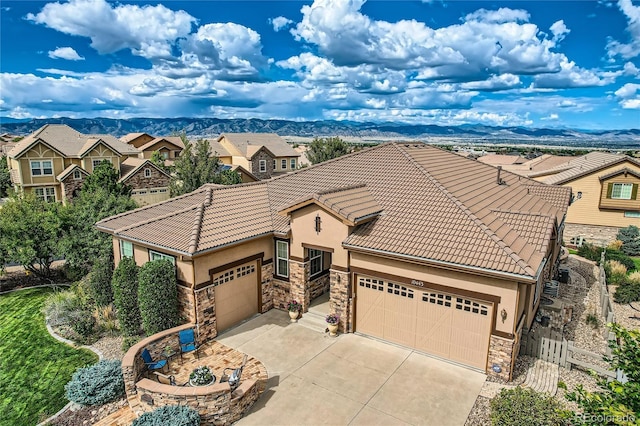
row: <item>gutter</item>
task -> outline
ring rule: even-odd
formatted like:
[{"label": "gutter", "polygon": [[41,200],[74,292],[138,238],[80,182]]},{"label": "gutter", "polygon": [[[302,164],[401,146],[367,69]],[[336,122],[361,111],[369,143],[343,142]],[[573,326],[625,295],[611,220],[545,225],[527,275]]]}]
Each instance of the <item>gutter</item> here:
[{"label": "gutter", "polygon": [[412,261],[416,263],[427,264],[431,264],[445,267],[449,269],[467,271],[472,271],[483,275],[496,276],[504,278],[515,279],[519,281],[526,281],[530,283],[535,283],[540,272],[540,267],[535,277],[513,273],[503,272],[472,266],[462,265],[450,262],[424,258],[416,256],[395,253],[377,249],[365,248],[349,245],[343,243],[343,247],[350,250],[367,254],[373,254],[387,257],[398,258]]}]

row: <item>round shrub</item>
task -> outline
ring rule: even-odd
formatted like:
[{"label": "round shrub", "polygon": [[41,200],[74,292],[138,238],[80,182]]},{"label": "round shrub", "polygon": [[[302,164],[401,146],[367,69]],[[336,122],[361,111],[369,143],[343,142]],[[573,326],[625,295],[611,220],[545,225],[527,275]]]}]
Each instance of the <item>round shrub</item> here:
[{"label": "round shrub", "polygon": [[545,394],[537,392],[531,389],[517,387],[513,389],[504,389],[490,402],[491,410],[490,418],[493,426],[535,426],[542,425],[553,426],[564,425],[565,423],[561,415],[562,408],[557,400]]},{"label": "round shrub", "polygon": [[96,320],[89,311],[84,310],[79,312],[75,320],[71,324],[74,331],[78,334],[83,337],[87,337],[91,335],[95,331],[96,325]]},{"label": "round shrub", "polygon": [[66,397],[71,401],[84,405],[102,405],[117,400],[124,396],[125,391],[124,380],[122,375],[121,362],[117,360],[102,360],[95,364],[87,367],[78,369],[73,375],[71,381],[65,385]]},{"label": "round shrub", "polygon": [[635,264],[631,258],[627,255],[620,251],[613,250],[605,252],[605,260],[616,260],[627,268],[627,271],[632,271],[636,269]]},{"label": "round shrub", "polygon": [[117,316],[124,335],[137,335],[141,326],[141,320],[140,311],[138,307],[138,267],[132,258],[124,257],[120,262],[114,271],[112,279],[112,285],[114,293],[114,304],[117,309]]},{"label": "round shrub", "polygon": [[629,283],[625,283],[619,286],[618,286],[613,296],[615,302],[624,304],[633,302],[640,301],[640,284]]},{"label": "round shrub", "polygon": [[175,265],[170,261],[165,259],[148,262],[140,269],[139,277],[138,298],[139,307],[142,318],[143,327],[147,335],[151,335],[176,326],[179,324],[177,293],[177,287],[175,271]]},{"label": "round shrub", "polygon": [[174,405],[172,406],[163,406],[151,412],[145,413],[133,421],[132,426],[198,426],[200,423],[200,418],[199,414],[195,409],[185,406]]},{"label": "round shrub", "polygon": [[63,325],[72,322],[77,316],[77,312],[82,311],[82,304],[80,299],[74,291],[70,290],[65,290],[63,291],[57,291],[51,294],[46,300],[44,308],[44,314],[49,324],[55,326]]},{"label": "round shrub", "polygon": [[596,246],[590,243],[583,243],[583,245],[578,248],[578,255],[587,259],[595,261],[600,261],[601,254],[604,249],[601,247]]},{"label": "round shrub", "polygon": [[610,260],[606,262],[605,266],[607,281],[607,283],[614,285],[618,285],[624,283],[627,273],[627,269],[624,265],[619,262],[615,260]]},{"label": "round shrub", "polygon": [[622,250],[625,254],[633,256],[640,255],[640,228],[632,225],[628,227],[624,228],[619,231],[617,235],[617,239],[623,242],[622,246]]}]

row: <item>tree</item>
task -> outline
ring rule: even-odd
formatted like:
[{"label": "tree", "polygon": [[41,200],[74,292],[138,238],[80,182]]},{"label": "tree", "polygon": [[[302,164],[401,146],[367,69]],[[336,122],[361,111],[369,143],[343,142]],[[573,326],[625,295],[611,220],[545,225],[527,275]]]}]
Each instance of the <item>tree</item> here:
[{"label": "tree", "polygon": [[311,143],[306,154],[308,159],[312,164],[316,164],[322,162],[345,155],[351,152],[351,146],[338,137],[322,138],[315,138]]},{"label": "tree", "polygon": [[165,159],[159,151],[153,151],[150,160],[152,163],[161,169],[169,173],[170,169],[170,168],[165,165]]},{"label": "tree", "polygon": [[620,230],[617,235],[617,239],[623,243],[621,248],[622,252],[626,254],[631,256],[640,255],[640,228],[633,225],[627,227]]},{"label": "tree", "polygon": [[601,424],[630,425],[637,425],[636,420],[640,414],[640,330],[634,329],[628,330],[617,324],[608,324],[617,339],[609,341],[609,346],[612,350],[611,358],[605,358],[610,364],[612,369],[624,372],[627,381],[613,380],[609,382],[605,379],[601,378],[598,383],[601,390],[594,392],[588,392],[579,384],[573,392],[566,394],[568,400],[576,402],[583,412],[578,415],[573,412],[568,412],[574,425]]},{"label": "tree", "polygon": [[7,157],[3,155],[0,159],[0,197],[6,197],[9,193],[10,188],[11,190],[11,182],[9,168],[8,170]]},{"label": "tree", "polygon": [[50,267],[55,257],[60,254],[60,221],[58,213],[60,207],[59,203],[49,203],[37,198],[31,192],[23,195],[14,195],[0,208],[0,229],[1,234],[0,243],[2,247],[0,251],[5,257],[5,261],[18,263],[34,274],[41,278],[48,279],[52,276]]},{"label": "tree", "polygon": [[103,160],[99,165],[94,168],[93,173],[86,177],[82,185],[82,191],[94,192],[100,189],[104,189],[113,194],[129,196],[131,195],[131,187],[120,182],[118,182],[119,178],[118,172],[109,161]]},{"label": "tree", "polygon": [[132,258],[124,257],[120,262],[114,271],[112,279],[112,286],[114,294],[114,304],[117,310],[117,315],[122,331],[125,336],[133,336],[138,334],[141,326],[141,317],[138,305],[138,273],[139,269],[135,262]]},{"label": "tree", "polygon": [[176,327],[179,323],[177,289],[175,270],[175,265],[170,261],[165,259],[147,262],[143,265],[139,272],[138,301],[143,327],[147,335],[151,335],[169,328]]},{"label": "tree", "polygon": [[105,256],[94,263],[90,278],[90,282],[91,294],[97,306],[106,306],[113,302],[113,292],[111,283],[113,274],[113,261],[112,256]]},{"label": "tree", "polygon": [[170,192],[172,197],[194,191],[204,184],[208,183],[225,184],[231,184],[240,183],[240,177],[235,173],[222,170],[221,164],[216,156],[212,156],[208,140],[199,139],[194,146],[189,142],[183,133],[181,137],[185,147],[174,163],[174,172],[171,177],[170,182]]}]

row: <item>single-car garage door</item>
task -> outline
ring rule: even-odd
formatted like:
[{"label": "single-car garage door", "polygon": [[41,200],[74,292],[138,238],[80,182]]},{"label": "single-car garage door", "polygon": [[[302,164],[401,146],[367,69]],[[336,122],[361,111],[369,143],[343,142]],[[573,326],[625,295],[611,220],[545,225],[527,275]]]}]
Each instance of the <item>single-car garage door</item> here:
[{"label": "single-car garage door", "polygon": [[414,289],[399,284],[367,277],[357,276],[356,331],[406,346],[483,370],[487,369],[486,365],[493,313],[493,304],[428,289]]},{"label": "single-car garage door", "polygon": [[258,313],[258,284],[257,263],[255,260],[246,264],[216,274],[213,278],[213,283],[215,291],[215,299],[216,329],[220,332]]}]

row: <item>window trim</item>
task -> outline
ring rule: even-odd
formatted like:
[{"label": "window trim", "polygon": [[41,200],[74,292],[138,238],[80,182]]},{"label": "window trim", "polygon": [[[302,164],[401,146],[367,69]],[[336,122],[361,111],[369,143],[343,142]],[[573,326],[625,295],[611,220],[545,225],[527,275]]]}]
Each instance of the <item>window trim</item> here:
[{"label": "window trim", "polygon": [[[175,256],[169,255],[164,253],[149,249],[148,251],[149,255],[149,261],[161,260],[165,259],[169,260],[173,263],[174,267],[176,264],[176,260]],[[155,256],[157,258],[152,258]]]},{"label": "window trim", "polygon": [[[55,202],[57,201],[57,197],[55,187],[49,186],[45,187],[39,187],[34,189],[34,193],[36,197],[37,198],[42,200],[45,202]],[[43,191],[42,195],[38,194],[39,190]],[[50,190],[54,193],[52,194],[48,194],[49,189]],[[53,199],[49,200],[50,197],[53,197]]]},{"label": "window trim", "polygon": [[287,168],[287,161],[286,159],[282,159],[281,162],[281,168],[282,170],[286,170]]},{"label": "window trim", "polygon": [[259,160],[259,172],[263,173],[267,172],[266,160]]},{"label": "window trim", "polygon": [[625,211],[624,213],[624,217],[631,218],[640,218],[640,211]]},{"label": "window trim", "polygon": [[[126,257],[129,257],[134,258],[134,252],[133,243],[129,241],[121,240],[119,240],[120,250],[120,259],[122,259]],[[131,255],[130,256],[125,254],[125,245],[131,246],[130,247],[131,251]]]},{"label": "window trim", "polygon": [[73,179],[76,180],[80,180],[81,178],[81,173],[77,168],[73,173]]},{"label": "window trim", "polygon": [[[324,251],[320,250],[308,248],[310,278],[314,278],[320,275],[324,272]],[[313,270],[313,266],[314,262],[319,262],[319,268],[314,274]]]},{"label": "window trim", "polygon": [[[612,183],[611,192],[611,199],[620,200],[630,200],[632,199],[633,189],[633,183]],[[614,196],[614,191],[615,193],[616,186],[620,187],[620,192],[618,197]],[[624,197],[623,196],[623,191],[626,189],[624,188],[628,188],[628,198]]]},{"label": "window trim", "polygon": [[144,169],[144,177],[146,178],[150,178],[152,173],[150,167],[149,169],[148,167]]},{"label": "window trim", "polygon": [[291,158],[290,161],[290,168],[291,170],[295,170],[296,168],[296,160],[295,158]]},{"label": "window trim", "polygon": [[273,159],[273,169],[274,171],[277,170],[277,160],[275,159]]},{"label": "window trim", "polygon": [[[32,177],[53,176],[53,160],[47,160],[41,159],[39,160],[30,160],[30,171]],[[50,167],[46,168],[43,163],[49,163]],[[38,163],[38,168],[34,169],[34,163]],[[34,170],[37,170],[40,174],[33,174]],[[50,173],[45,173],[45,170],[50,170]]]},{"label": "window trim", "polygon": [[[289,254],[290,246],[288,240],[275,240],[276,244],[275,245],[275,251],[274,255],[275,261],[275,276],[289,279]],[[279,245],[284,244],[286,249],[286,258],[280,257],[279,250]],[[280,261],[283,260],[286,264],[286,270],[283,274],[280,267]]]}]

